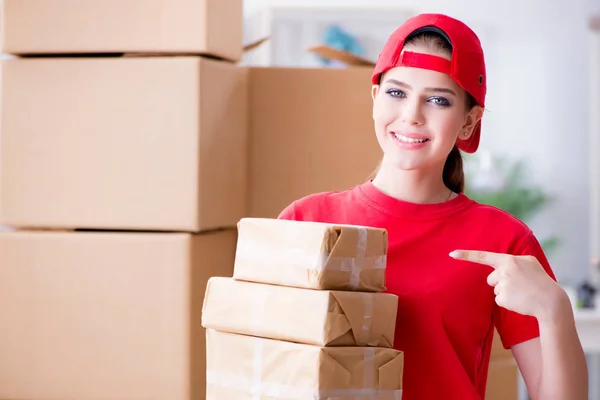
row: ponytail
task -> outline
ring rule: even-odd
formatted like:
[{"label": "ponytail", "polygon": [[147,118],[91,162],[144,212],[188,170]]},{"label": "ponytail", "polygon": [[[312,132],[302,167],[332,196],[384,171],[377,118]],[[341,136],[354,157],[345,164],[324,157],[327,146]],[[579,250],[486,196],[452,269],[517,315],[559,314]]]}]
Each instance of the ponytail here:
[{"label": "ponytail", "polygon": [[443,181],[445,185],[455,193],[460,193],[464,192],[465,178],[463,168],[463,160],[459,149],[455,145],[454,147],[448,156],[445,163],[443,171]]},{"label": "ponytail", "polygon": [[[464,192],[465,178],[463,168],[463,161],[462,156],[458,148],[455,146],[449,154],[446,160],[443,171],[443,181],[446,187],[447,187],[456,193],[460,193]],[[381,160],[374,171],[369,175],[367,180],[371,180],[375,178],[381,168],[382,162]]]}]

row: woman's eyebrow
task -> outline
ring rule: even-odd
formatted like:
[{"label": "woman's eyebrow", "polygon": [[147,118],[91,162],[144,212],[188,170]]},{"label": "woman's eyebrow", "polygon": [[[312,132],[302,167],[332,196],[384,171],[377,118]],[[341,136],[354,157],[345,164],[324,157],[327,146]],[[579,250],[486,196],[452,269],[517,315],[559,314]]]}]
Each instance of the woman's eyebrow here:
[{"label": "woman's eyebrow", "polygon": [[[444,88],[428,87],[429,88],[425,88],[425,90],[430,91],[444,93],[448,93],[453,95],[456,96],[456,94],[453,90],[448,88]],[[385,81],[385,82],[389,82],[394,84],[400,87],[405,88],[412,91],[412,87],[406,83],[395,79],[390,78]]]}]

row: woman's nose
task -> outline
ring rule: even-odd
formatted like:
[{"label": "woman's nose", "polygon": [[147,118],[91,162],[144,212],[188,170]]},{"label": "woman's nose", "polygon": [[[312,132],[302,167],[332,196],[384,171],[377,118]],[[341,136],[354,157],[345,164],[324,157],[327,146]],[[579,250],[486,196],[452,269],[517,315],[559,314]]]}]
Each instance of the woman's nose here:
[{"label": "woman's nose", "polygon": [[402,121],[408,124],[413,125],[422,125],[424,122],[424,118],[420,102],[414,101],[407,101],[403,104],[404,106],[402,112]]}]

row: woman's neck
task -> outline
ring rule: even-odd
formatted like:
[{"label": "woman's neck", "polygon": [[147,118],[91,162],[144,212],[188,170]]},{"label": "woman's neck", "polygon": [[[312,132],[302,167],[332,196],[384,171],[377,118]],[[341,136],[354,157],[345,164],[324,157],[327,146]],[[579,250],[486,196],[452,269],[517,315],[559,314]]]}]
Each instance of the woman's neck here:
[{"label": "woman's neck", "polygon": [[457,196],[445,186],[442,175],[444,167],[432,169],[405,171],[383,163],[375,178],[373,180],[373,185],[380,191],[400,200],[417,204],[433,204],[445,202]]}]

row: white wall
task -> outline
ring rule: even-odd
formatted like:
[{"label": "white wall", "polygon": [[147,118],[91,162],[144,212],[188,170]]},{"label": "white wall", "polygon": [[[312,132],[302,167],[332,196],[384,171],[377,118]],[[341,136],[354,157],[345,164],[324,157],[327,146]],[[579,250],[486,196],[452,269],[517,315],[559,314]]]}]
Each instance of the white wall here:
[{"label": "white wall", "polygon": [[476,26],[485,27],[482,39],[489,63],[488,113],[484,120],[482,148],[497,152],[509,152],[514,155],[529,157],[535,180],[544,185],[558,198],[556,204],[530,224],[540,238],[557,232],[563,239],[563,245],[550,260],[561,281],[577,283],[589,275],[589,227],[588,111],[588,36],[587,25],[588,11],[594,7],[592,0],[459,0],[451,2],[444,0],[430,0],[426,2],[408,0],[244,0],[245,14],[249,16],[267,6],[349,7],[407,7],[419,12],[440,12],[452,15]]}]

